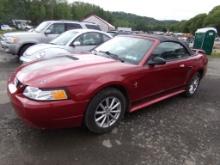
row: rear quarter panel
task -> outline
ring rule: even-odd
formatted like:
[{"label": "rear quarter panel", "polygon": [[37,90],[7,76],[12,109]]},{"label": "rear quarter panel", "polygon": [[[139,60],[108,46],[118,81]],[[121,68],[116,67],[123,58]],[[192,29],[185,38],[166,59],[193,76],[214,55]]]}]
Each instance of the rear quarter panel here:
[{"label": "rear quarter panel", "polygon": [[208,59],[206,55],[202,53],[201,53],[194,55],[190,57],[192,65],[192,71],[187,80],[188,83],[194,75],[198,72],[202,71],[203,72],[203,76],[202,74],[203,78],[204,76],[207,71]]}]

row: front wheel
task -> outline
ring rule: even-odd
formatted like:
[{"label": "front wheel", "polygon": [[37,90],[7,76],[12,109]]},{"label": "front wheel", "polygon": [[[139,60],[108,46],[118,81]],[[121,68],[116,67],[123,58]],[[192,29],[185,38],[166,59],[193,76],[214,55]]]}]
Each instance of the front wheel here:
[{"label": "front wheel", "polygon": [[85,124],[89,130],[95,133],[105,133],[111,131],[120,121],[123,117],[125,112],[126,106],[126,100],[123,94],[118,90],[114,88],[109,88],[102,91],[95,96],[90,103],[86,112],[85,117]]},{"label": "front wheel", "polygon": [[23,46],[22,46],[19,51],[18,55],[19,57],[23,55],[26,50],[34,44],[27,44]]},{"label": "front wheel", "polygon": [[190,97],[194,95],[197,91],[200,83],[201,77],[199,73],[198,73],[194,75],[191,80],[187,86],[185,94],[185,96]]}]

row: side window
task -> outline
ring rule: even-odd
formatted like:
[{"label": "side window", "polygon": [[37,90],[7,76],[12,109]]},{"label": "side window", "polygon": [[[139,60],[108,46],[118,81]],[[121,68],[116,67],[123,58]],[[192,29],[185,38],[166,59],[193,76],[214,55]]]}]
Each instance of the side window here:
[{"label": "side window", "polygon": [[64,32],[65,31],[65,27],[64,24],[60,24],[56,23],[54,24],[52,24],[48,29],[50,32],[50,34],[60,34]]},{"label": "side window", "polygon": [[101,30],[99,26],[98,25],[94,25],[86,24],[85,26],[89,29]]},{"label": "side window", "polygon": [[153,52],[153,57],[159,57],[163,58],[168,61],[171,60],[179,59],[189,56],[189,54],[185,47],[178,43],[172,42],[164,42],[160,44]]},{"label": "side window", "polygon": [[81,25],[80,24],[72,23],[68,23],[64,24],[66,25],[66,31],[73,29],[82,29]]},{"label": "side window", "polygon": [[110,37],[104,34],[102,34],[103,38],[103,42],[105,42],[109,40],[110,39],[112,39]]},{"label": "side window", "polygon": [[87,33],[83,34],[76,39],[75,42],[77,41],[80,42],[81,47],[82,46],[97,45],[101,44],[102,42],[102,38],[101,34],[97,33]]}]

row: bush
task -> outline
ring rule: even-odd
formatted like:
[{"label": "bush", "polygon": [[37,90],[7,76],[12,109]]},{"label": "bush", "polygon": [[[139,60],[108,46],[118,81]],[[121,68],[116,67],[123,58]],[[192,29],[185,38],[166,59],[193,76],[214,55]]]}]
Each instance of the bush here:
[{"label": "bush", "polygon": [[213,50],[213,51],[211,56],[214,57],[220,57],[220,49],[217,49]]}]

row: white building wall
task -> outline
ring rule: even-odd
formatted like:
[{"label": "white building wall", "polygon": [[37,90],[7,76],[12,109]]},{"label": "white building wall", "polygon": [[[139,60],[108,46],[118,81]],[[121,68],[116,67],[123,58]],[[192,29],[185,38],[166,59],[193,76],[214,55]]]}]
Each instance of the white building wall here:
[{"label": "white building wall", "polygon": [[94,23],[100,26],[101,30],[106,32],[110,30],[115,30],[113,29],[112,28],[107,25],[109,24],[107,24],[101,20],[94,16],[91,16],[87,18],[82,21],[90,22]]}]

